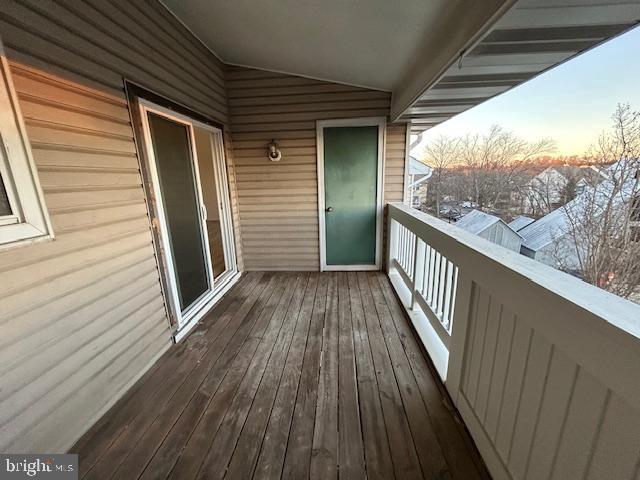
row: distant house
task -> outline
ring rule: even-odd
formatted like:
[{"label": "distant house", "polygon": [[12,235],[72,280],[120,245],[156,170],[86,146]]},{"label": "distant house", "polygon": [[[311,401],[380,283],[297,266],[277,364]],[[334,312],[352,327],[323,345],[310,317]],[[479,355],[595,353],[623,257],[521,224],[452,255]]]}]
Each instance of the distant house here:
[{"label": "distant house", "polygon": [[524,215],[520,215],[513,220],[508,224],[513,230],[517,232],[529,225],[535,221],[535,219]]},{"label": "distant house", "polygon": [[531,179],[524,189],[523,210],[528,213],[536,215],[544,215],[563,205],[574,197],[583,193],[589,187],[595,185],[606,178],[604,171],[595,166],[587,166],[564,165],[548,167]]},{"label": "distant house", "polygon": [[[518,230],[523,239],[521,253],[553,267],[557,267],[558,259],[562,258],[563,265],[567,268],[577,270],[579,266],[578,250],[572,238],[568,235],[571,230],[570,220],[583,217],[593,210],[599,205],[605,205],[613,194],[614,186],[611,175],[615,168],[614,164],[604,171],[609,179],[596,184],[585,187],[579,195],[565,205],[553,211],[539,219]],[[640,200],[634,196],[635,181],[630,180],[617,195],[616,201],[618,205],[626,204],[630,201],[637,202],[640,206]],[[640,207],[637,212],[633,208],[630,226],[632,232],[636,225],[640,223]]]},{"label": "distant house", "polygon": [[580,195],[590,186],[588,180],[587,182],[586,178],[581,178],[576,184],[575,188],[575,192],[576,196]]},{"label": "distant house", "polygon": [[430,167],[411,155],[410,157],[408,173],[407,198],[410,202],[411,207],[418,208],[426,201],[427,187],[427,180],[431,177],[433,172]]},{"label": "distant house", "polygon": [[455,225],[460,228],[508,249],[516,252],[520,252],[522,239],[520,235],[513,230],[507,223],[497,217],[478,210],[473,210],[462,217]]},{"label": "distant house", "polygon": [[548,167],[531,179],[525,188],[524,211],[533,214],[545,214],[556,208],[560,205],[564,189],[568,182],[568,178],[553,167]]}]

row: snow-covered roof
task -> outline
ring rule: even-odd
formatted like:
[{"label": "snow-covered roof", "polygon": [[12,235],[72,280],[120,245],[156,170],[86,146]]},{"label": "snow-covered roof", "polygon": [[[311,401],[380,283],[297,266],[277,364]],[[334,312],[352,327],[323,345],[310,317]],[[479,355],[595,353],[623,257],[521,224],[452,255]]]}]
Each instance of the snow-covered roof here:
[{"label": "snow-covered roof", "polygon": [[472,210],[456,222],[456,226],[474,234],[478,234],[485,230],[494,224],[501,221],[501,219],[497,217],[478,210]]},{"label": "snow-covered roof", "polygon": [[[616,184],[610,179],[589,188],[565,205],[551,212],[545,216],[517,231],[523,238],[523,246],[533,251],[537,251],[555,241],[570,231],[569,218],[579,218],[599,205],[605,205],[613,193]],[[622,203],[628,201],[632,194],[635,181],[629,178],[617,193],[616,202]],[[615,177],[618,171],[616,168],[617,164],[613,164],[606,169],[611,178]],[[638,160],[630,160],[635,162]]]},{"label": "snow-covered roof", "polygon": [[513,230],[517,232],[535,221],[533,218],[522,215],[517,217],[509,223],[508,224]]},{"label": "snow-covered roof", "polygon": [[531,250],[536,251],[551,243],[556,239],[562,236],[566,233],[567,216],[563,207],[555,210],[543,217],[518,230],[518,232],[523,238],[523,246]]},{"label": "snow-covered roof", "polygon": [[433,170],[427,165],[410,155],[409,170],[409,175],[426,175],[431,176]]}]

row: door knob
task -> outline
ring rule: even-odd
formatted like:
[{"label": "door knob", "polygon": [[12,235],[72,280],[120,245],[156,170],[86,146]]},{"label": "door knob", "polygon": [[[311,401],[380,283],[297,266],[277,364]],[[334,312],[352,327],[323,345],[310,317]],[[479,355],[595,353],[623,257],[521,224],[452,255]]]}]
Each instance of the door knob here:
[{"label": "door knob", "polygon": [[332,212],[333,210],[333,208],[332,207],[328,207],[324,210],[327,212]]}]

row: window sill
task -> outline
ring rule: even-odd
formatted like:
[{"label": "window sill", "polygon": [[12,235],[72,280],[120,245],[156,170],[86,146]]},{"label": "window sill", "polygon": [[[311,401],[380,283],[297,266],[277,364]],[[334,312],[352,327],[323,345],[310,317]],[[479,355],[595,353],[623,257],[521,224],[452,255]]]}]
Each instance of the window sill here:
[{"label": "window sill", "polygon": [[0,253],[9,250],[11,250],[35,244],[47,242],[55,240],[55,237],[51,234],[41,234],[41,235],[28,238],[25,238],[5,243],[0,243]]}]

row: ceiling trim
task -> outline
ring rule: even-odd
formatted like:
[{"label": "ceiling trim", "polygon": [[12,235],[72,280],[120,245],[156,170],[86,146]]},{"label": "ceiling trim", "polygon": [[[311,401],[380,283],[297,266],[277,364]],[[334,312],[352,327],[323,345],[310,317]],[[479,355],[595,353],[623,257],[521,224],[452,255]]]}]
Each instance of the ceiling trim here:
[{"label": "ceiling trim", "polygon": [[298,77],[324,82],[364,89],[372,91],[378,91],[387,93],[391,93],[393,90],[378,88],[370,86],[336,80],[297,73],[275,69],[254,66],[237,63],[224,62],[226,66],[244,68],[257,70],[267,72],[269,72]]},{"label": "ceiling trim", "polygon": [[[479,15],[469,15],[467,11],[460,11],[468,7],[464,2],[457,5],[457,9],[451,14],[455,18],[461,19],[462,26],[456,30],[464,35],[455,42],[450,42],[452,32],[443,30],[449,22],[441,22],[441,31],[435,33],[437,37],[449,39],[446,50],[436,48],[426,52],[422,52],[420,56],[431,57],[431,61],[417,63],[415,67],[406,72],[398,87],[394,89],[392,99],[390,116],[392,122],[396,121],[428,90],[443,77],[447,70],[462,56],[476,45],[490,32],[490,28],[514,5],[516,0],[494,0],[485,4],[495,3],[485,12],[485,18],[479,22],[475,20]],[[430,39],[429,43],[437,43]]]}]

